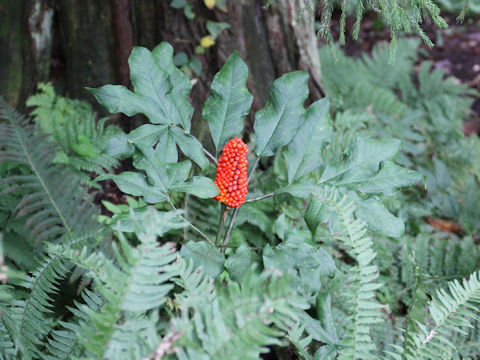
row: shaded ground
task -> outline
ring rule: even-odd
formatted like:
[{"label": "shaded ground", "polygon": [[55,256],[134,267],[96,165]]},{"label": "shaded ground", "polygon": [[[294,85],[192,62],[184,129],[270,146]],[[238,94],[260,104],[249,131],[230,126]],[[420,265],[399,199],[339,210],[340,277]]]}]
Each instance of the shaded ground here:
[{"label": "shaded ground", "polygon": [[[423,43],[420,52],[420,61],[431,60],[435,68],[444,70],[446,74],[455,77],[461,82],[480,92],[480,16],[467,18],[463,23],[458,23],[454,15],[444,15],[450,28],[441,30],[437,29],[431,21],[426,21],[422,26],[424,30],[436,45],[432,49]],[[359,56],[363,53],[371,51],[372,47],[380,41],[390,41],[390,33],[374,13],[365,14],[358,40],[353,40],[349,33],[346,39],[346,43],[343,48],[346,54],[352,56]],[[465,133],[480,132],[480,99],[476,99],[473,108],[472,119],[465,124]],[[338,38],[339,30],[339,23],[336,19],[332,25],[333,38]],[[347,18],[347,29],[353,29],[354,18]]]}]

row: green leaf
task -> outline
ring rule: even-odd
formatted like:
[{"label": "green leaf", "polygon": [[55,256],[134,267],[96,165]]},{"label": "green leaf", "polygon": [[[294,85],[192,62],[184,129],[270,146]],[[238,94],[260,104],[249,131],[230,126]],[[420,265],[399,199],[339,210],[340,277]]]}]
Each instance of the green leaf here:
[{"label": "green leaf", "polygon": [[171,7],[177,9],[183,8],[187,3],[187,0],[172,0],[170,4]]},{"label": "green leaf", "polygon": [[314,103],[306,109],[305,120],[292,141],[288,146],[285,153],[285,158],[287,165],[289,184],[316,169],[322,165],[322,151],[331,140],[333,130],[329,123],[329,110],[330,106],[327,97]]},{"label": "green leaf", "polygon": [[129,116],[135,115],[140,113],[145,115],[153,124],[181,124],[186,131],[190,131],[190,120],[193,109],[186,99],[190,90],[190,83],[186,84],[184,80],[185,75],[177,73],[176,70],[180,72],[173,64],[172,54],[173,50],[162,43],[154,49],[155,55],[143,47],[134,47],[128,60],[130,68],[130,76],[134,90],[134,93],[122,86],[107,85],[97,89],[88,89],[107,110],[113,113],[121,112]]},{"label": "green leaf", "polygon": [[130,77],[135,93],[140,94],[150,99],[156,106],[162,119],[161,123],[174,124],[180,124],[180,117],[176,105],[167,94],[170,93],[172,88],[169,74],[158,65],[154,56],[149,50],[143,47],[134,47],[128,60],[130,71]]},{"label": "green leaf", "polygon": [[169,126],[163,125],[144,124],[138,127],[132,131],[128,134],[128,140],[130,143],[143,145],[146,146],[152,146],[159,141],[161,134],[167,131],[168,127]]},{"label": "green leaf", "polygon": [[206,26],[207,30],[210,34],[214,41],[215,40],[221,32],[225,30],[230,28],[230,24],[225,22],[219,22],[207,21]]},{"label": "green leaf", "polygon": [[105,107],[111,113],[123,113],[128,116],[133,116],[137,114],[143,114],[148,117],[152,123],[169,123],[161,115],[160,111],[152,100],[144,96],[132,92],[124,86],[118,85],[106,85],[95,89],[93,88],[85,88],[93,94],[98,102]]},{"label": "green leaf", "polygon": [[326,223],[330,220],[331,212],[325,205],[325,204],[315,197],[313,197],[310,202],[305,212],[304,217],[306,223],[310,231],[311,231],[314,236],[320,223]]},{"label": "green leaf", "polygon": [[200,166],[204,170],[208,168],[209,162],[205,155],[203,145],[193,136],[184,132],[180,128],[172,127],[170,131],[175,141],[185,155]]},{"label": "green leaf", "polygon": [[177,145],[170,130],[168,130],[160,134],[157,145],[155,147],[155,151],[162,160],[163,162],[170,163],[174,163],[178,161],[178,154]]},{"label": "green leaf", "polygon": [[282,213],[277,219],[273,225],[273,231],[281,240],[285,241],[290,231],[290,226],[287,221],[285,213]]},{"label": "green leaf", "polygon": [[238,282],[242,282],[243,279],[250,268],[259,261],[259,256],[251,249],[245,244],[242,244],[235,252],[235,253],[229,256],[225,264],[225,266],[229,273],[231,279]]},{"label": "green leaf", "polygon": [[206,242],[198,242],[190,241],[181,247],[180,255],[185,259],[189,259],[192,261],[195,268],[202,267],[203,273],[212,278],[215,278],[223,272],[225,259],[223,254],[216,248]]},{"label": "green leaf", "polygon": [[88,137],[83,134],[80,134],[77,139],[78,142],[73,144],[72,147],[73,149],[78,155],[86,157],[96,157],[99,155],[97,150]]},{"label": "green leaf", "polygon": [[254,126],[255,136],[255,151],[258,156],[270,156],[274,155],[275,151],[289,143],[293,138],[304,120],[303,116],[305,112],[304,103],[308,95],[308,72],[297,71],[286,74],[274,81],[270,91],[269,99],[266,105],[263,109],[256,113]]},{"label": "green leaf", "polygon": [[174,52],[173,48],[168,42],[162,42],[154,48],[152,52],[158,66],[169,75],[170,83],[172,87],[170,93],[166,96],[176,105],[180,118],[180,123],[187,132],[190,132],[191,126],[191,120],[194,110],[192,105],[188,101],[188,99],[192,86],[190,79],[179,69],[175,66],[173,54]]},{"label": "green leaf", "polygon": [[[316,340],[328,344],[337,344],[338,340],[336,336],[335,329],[330,323],[328,329],[330,332],[325,329],[324,328],[321,321],[313,318],[309,315],[307,313],[303,313],[302,320],[306,325],[305,329],[308,334],[312,336]],[[331,310],[332,309],[328,308],[329,313],[327,314],[326,318],[331,318]]]},{"label": "green leaf", "polygon": [[235,51],[228,59],[222,68],[215,76],[211,86],[211,94],[204,105],[202,116],[208,122],[212,137],[217,153],[221,150],[227,141],[233,137],[240,136],[244,126],[244,117],[249,113],[253,98],[246,86],[248,74],[248,70],[246,65]]},{"label": "green leaf", "polygon": [[379,171],[373,175],[366,173],[359,173],[356,178],[348,178],[339,182],[338,185],[353,187],[357,190],[365,193],[374,194],[379,194],[388,196],[393,194],[396,189],[412,185],[422,181],[423,177],[421,174],[416,171],[404,168],[390,161],[386,161],[382,163]]},{"label": "green leaf", "polygon": [[171,188],[174,190],[191,194],[200,198],[212,198],[219,194],[218,188],[214,182],[210,179],[202,176],[194,176],[189,182],[176,184]]},{"label": "green leaf", "polygon": [[[192,57],[188,63],[188,67],[197,75],[198,75],[199,77],[202,72],[203,67],[202,63],[198,57]],[[199,46],[195,49],[199,48],[203,50],[204,52],[204,48]]]},{"label": "green leaf", "polygon": [[123,133],[121,133],[111,138],[106,147],[105,152],[109,155],[117,157],[128,156],[132,155],[135,149],[133,145],[129,143],[127,135]]},{"label": "green leaf", "polygon": [[327,166],[320,180],[320,183],[330,182],[334,184],[345,184],[361,178],[367,178],[371,176],[379,170],[380,163],[387,160],[393,160],[398,153],[401,147],[401,142],[396,139],[388,139],[358,138],[354,144],[346,151],[345,155],[346,159],[339,164]]},{"label": "green leaf", "polygon": [[122,192],[135,196],[143,196],[147,203],[155,203],[167,200],[165,194],[161,189],[155,187],[148,184],[146,178],[143,174],[136,172],[130,172],[126,171],[118,175],[110,174],[105,174],[97,177],[97,181],[101,180],[112,179]]},{"label": "green leaf", "polygon": [[[268,245],[264,248],[262,256],[265,268],[274,268],[284,272],[292,274],[301,284],[304,289],[308,291],[318,291],[321,286],[321,280],[320,276],[329,276],[334,274],[335,270],[335,265],[331,257],[325,250],[311,246],[298,239],[290,239],[283,243],[272,248]],[[299,282],[294,280],[294,284]]]},{"label": "green leaf", "polygon": [[369,229],[373,231],[380,232],[388,236],[398,238],[404,235],[405,227],[403,221],[392,214],[386,209],[382,202],[375,198],[371,198],[364,201],[355,200],[356,206],[356,210],[355,212],[358,218],[366,222]]},{"label": "green leaf", "polygon": [[299,183],[293,184],[279,189],[275,192],[278,194],[283,193],[288,193],[295,197],[302,198],[304,199],[310,197],[312,193],[321,187],[310,180],[306,179]]},{"label": "green leaf", "polygon": [[178,53],[174,56],[173,61],[174,65],[180,67],[184,65],[188,62],[188,57],[186,53],[182,52],[179,52],[181,53]]},{"label": "green leaf", "polygon": [[184,15],[185,15],[187,19],[192,20],[194,19],[196,15],[195,14],[193,11],[193,6],[192,4],[189,4],[185,5],[183,9],[184,9]]},{"label": "green leaf", "polygon": [[139,148],[143,156],[138,156],[134,161],[134,166],[138,169],[145,171],[150,182],[151,183],[165,193],[171,191],[176,184],[186,181],[190,174],[191,168],[191,164],[188,160],[176,163],[168,163],[164,162],[164,155],[149,147],[140,146]]}]

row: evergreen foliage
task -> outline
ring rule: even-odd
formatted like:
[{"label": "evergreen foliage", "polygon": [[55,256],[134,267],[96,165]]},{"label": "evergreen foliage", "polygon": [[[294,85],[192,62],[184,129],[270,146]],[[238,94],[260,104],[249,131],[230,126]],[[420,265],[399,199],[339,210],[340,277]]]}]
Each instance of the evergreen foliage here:
[{"label": "evergreen foliage", "polygon": [[82,179],[86,183],[91,186],[96,183],[90,181],[90,177],[85,175],[84,171],[100,174],[112,170],[118,163],[116,156],[120,155],[114,147],[115,142],[114,135],[120,133],[120,129],[114,126],[105,126],[108,118],[100,119],[97,123],[93,111],[88,103],[70,99],[57,95],[52,85],[47,83],[38,84],[39,92],[28,99],[26,105],[34,107],[32,112],[36,126],[36,130],[40,133],[49,135],[57,150],[56,155],[52,161],[70,165]]},{"label": "evergreen foliage", "polygon": [[7,175],[2,181],[3,194],[15,193],[20,195],[11,210],[11,216],[24,219],[24,234],[32,245],[38,246],[42,241],[54,239],[64,234],[71,236],[86,229],[93,230],[97,227],[94,217],[96,210],[85,190],[81,188],[78,177],[62,165],[57,165],[52,162],[54,153],[51,145],[46,141],[44,136],[35,135],[33,125],[25,118],[9,107],[4,100],[0,100],[0,118],[5,121],[0,124],[0,155],[2,162],[15,164],[19,170]]},{"label": "evergreen foliage", "polygon": [[[202,110],[216,148],[210,153],[190,131],[193,108],[188,101],[191,82],[173,65],[173,48],[165,42],[153,49],[135,48],[129,60],[133,91],[113,84],[90,90],[109,111],[145,115],[148,122],[126,134],[95,127],[93,117],[68,121],[84,125],[72,128],[48,113],[58,114],[60,106],[40,106],[53,96],[48,87],[38,101],[36,125],[1,103],[0,150],[3,198],[0,209],[5,258],[0,257],[0,273],[9,285],[0,285],[0,359],[258,359],[264,354],[281,357],[294,351],[301,359],[444,359],[476,356],[479,338],[478,304],[480,300],[479,251],[476,241],[478,213],[474,205],[480,165],[471,155],[455,159],[453,154],[468,148],[479,150],[478,139],[467,139],[458,134],[475,94],[447,79],[428,64],[420,68],[417,87],[412,84],[417,42],[400,40],[400,62],[392,68],[387,47],[377,47],[370,58],[352,59],[338,53],[342,69],[337,68],[329,52],[321,52],[329,101],[322,99],[304,107],[308,92],[306,72],[291,72],[274,81],[267,104],[257,114],[250,145],[249,197],[237,210],[223,208],[215,201],[214,164],[225,141],[242,135],[244,116],[249,113],[252,98],[245,85],[248,77],[245,63],[234,53],[214,79],[212,94]],[[70,158],[86,159],[74,149],[82,133],[93,147],[107,141],[113,152],[100,145],[93,159],[111,157],[104,164],[115,164],[118,155],[132,158],[133,170],[114,173],[98,168],[98,181],[112,179],[128,197],[127,204],[102,203],[114,216],[95,217],[97,212],[80,180],[92,167],[52,163],[57,145]],[[445,212],[461,222],[462,230],[458,235],[441,233],[423,222],[421,216],[441,217]],[[82,105],[55,98],[73,108]],[[436,14],[428,1],[424,11]],[[21,280],[12,275],[11,268],[18,271]],[[25,224],[34,230],[23,231]]]}]

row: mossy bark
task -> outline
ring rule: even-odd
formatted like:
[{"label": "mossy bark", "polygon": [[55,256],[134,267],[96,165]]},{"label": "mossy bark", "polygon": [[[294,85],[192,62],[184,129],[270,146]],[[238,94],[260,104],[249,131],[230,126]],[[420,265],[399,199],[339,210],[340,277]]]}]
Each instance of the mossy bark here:
[{"label": "mossy bark", "polygon": [[7,102],[13,105],[18,103],[21,91],[22,75],[22,2],[13,0],[5,1],[0,1],[0,36],[0,94],[6,98]]}]

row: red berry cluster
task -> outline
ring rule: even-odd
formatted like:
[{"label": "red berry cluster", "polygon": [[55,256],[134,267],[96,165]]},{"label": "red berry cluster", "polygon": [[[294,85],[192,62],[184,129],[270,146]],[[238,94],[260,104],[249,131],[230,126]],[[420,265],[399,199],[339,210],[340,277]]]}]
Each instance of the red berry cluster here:
[{"label": "red berry cluster", "polygon": [[248,182],[247,169],[248,161],[246,155],[249,151],[245,143],[239,138],[233,138],[225,145],[222,151],[222,154],[217,164],[217,172],[215,182],[219,190],[220,194],[215,197],[218,201],[226,204],[230,207],[239,207],[245,200],[246,195],[248,192]]}]

